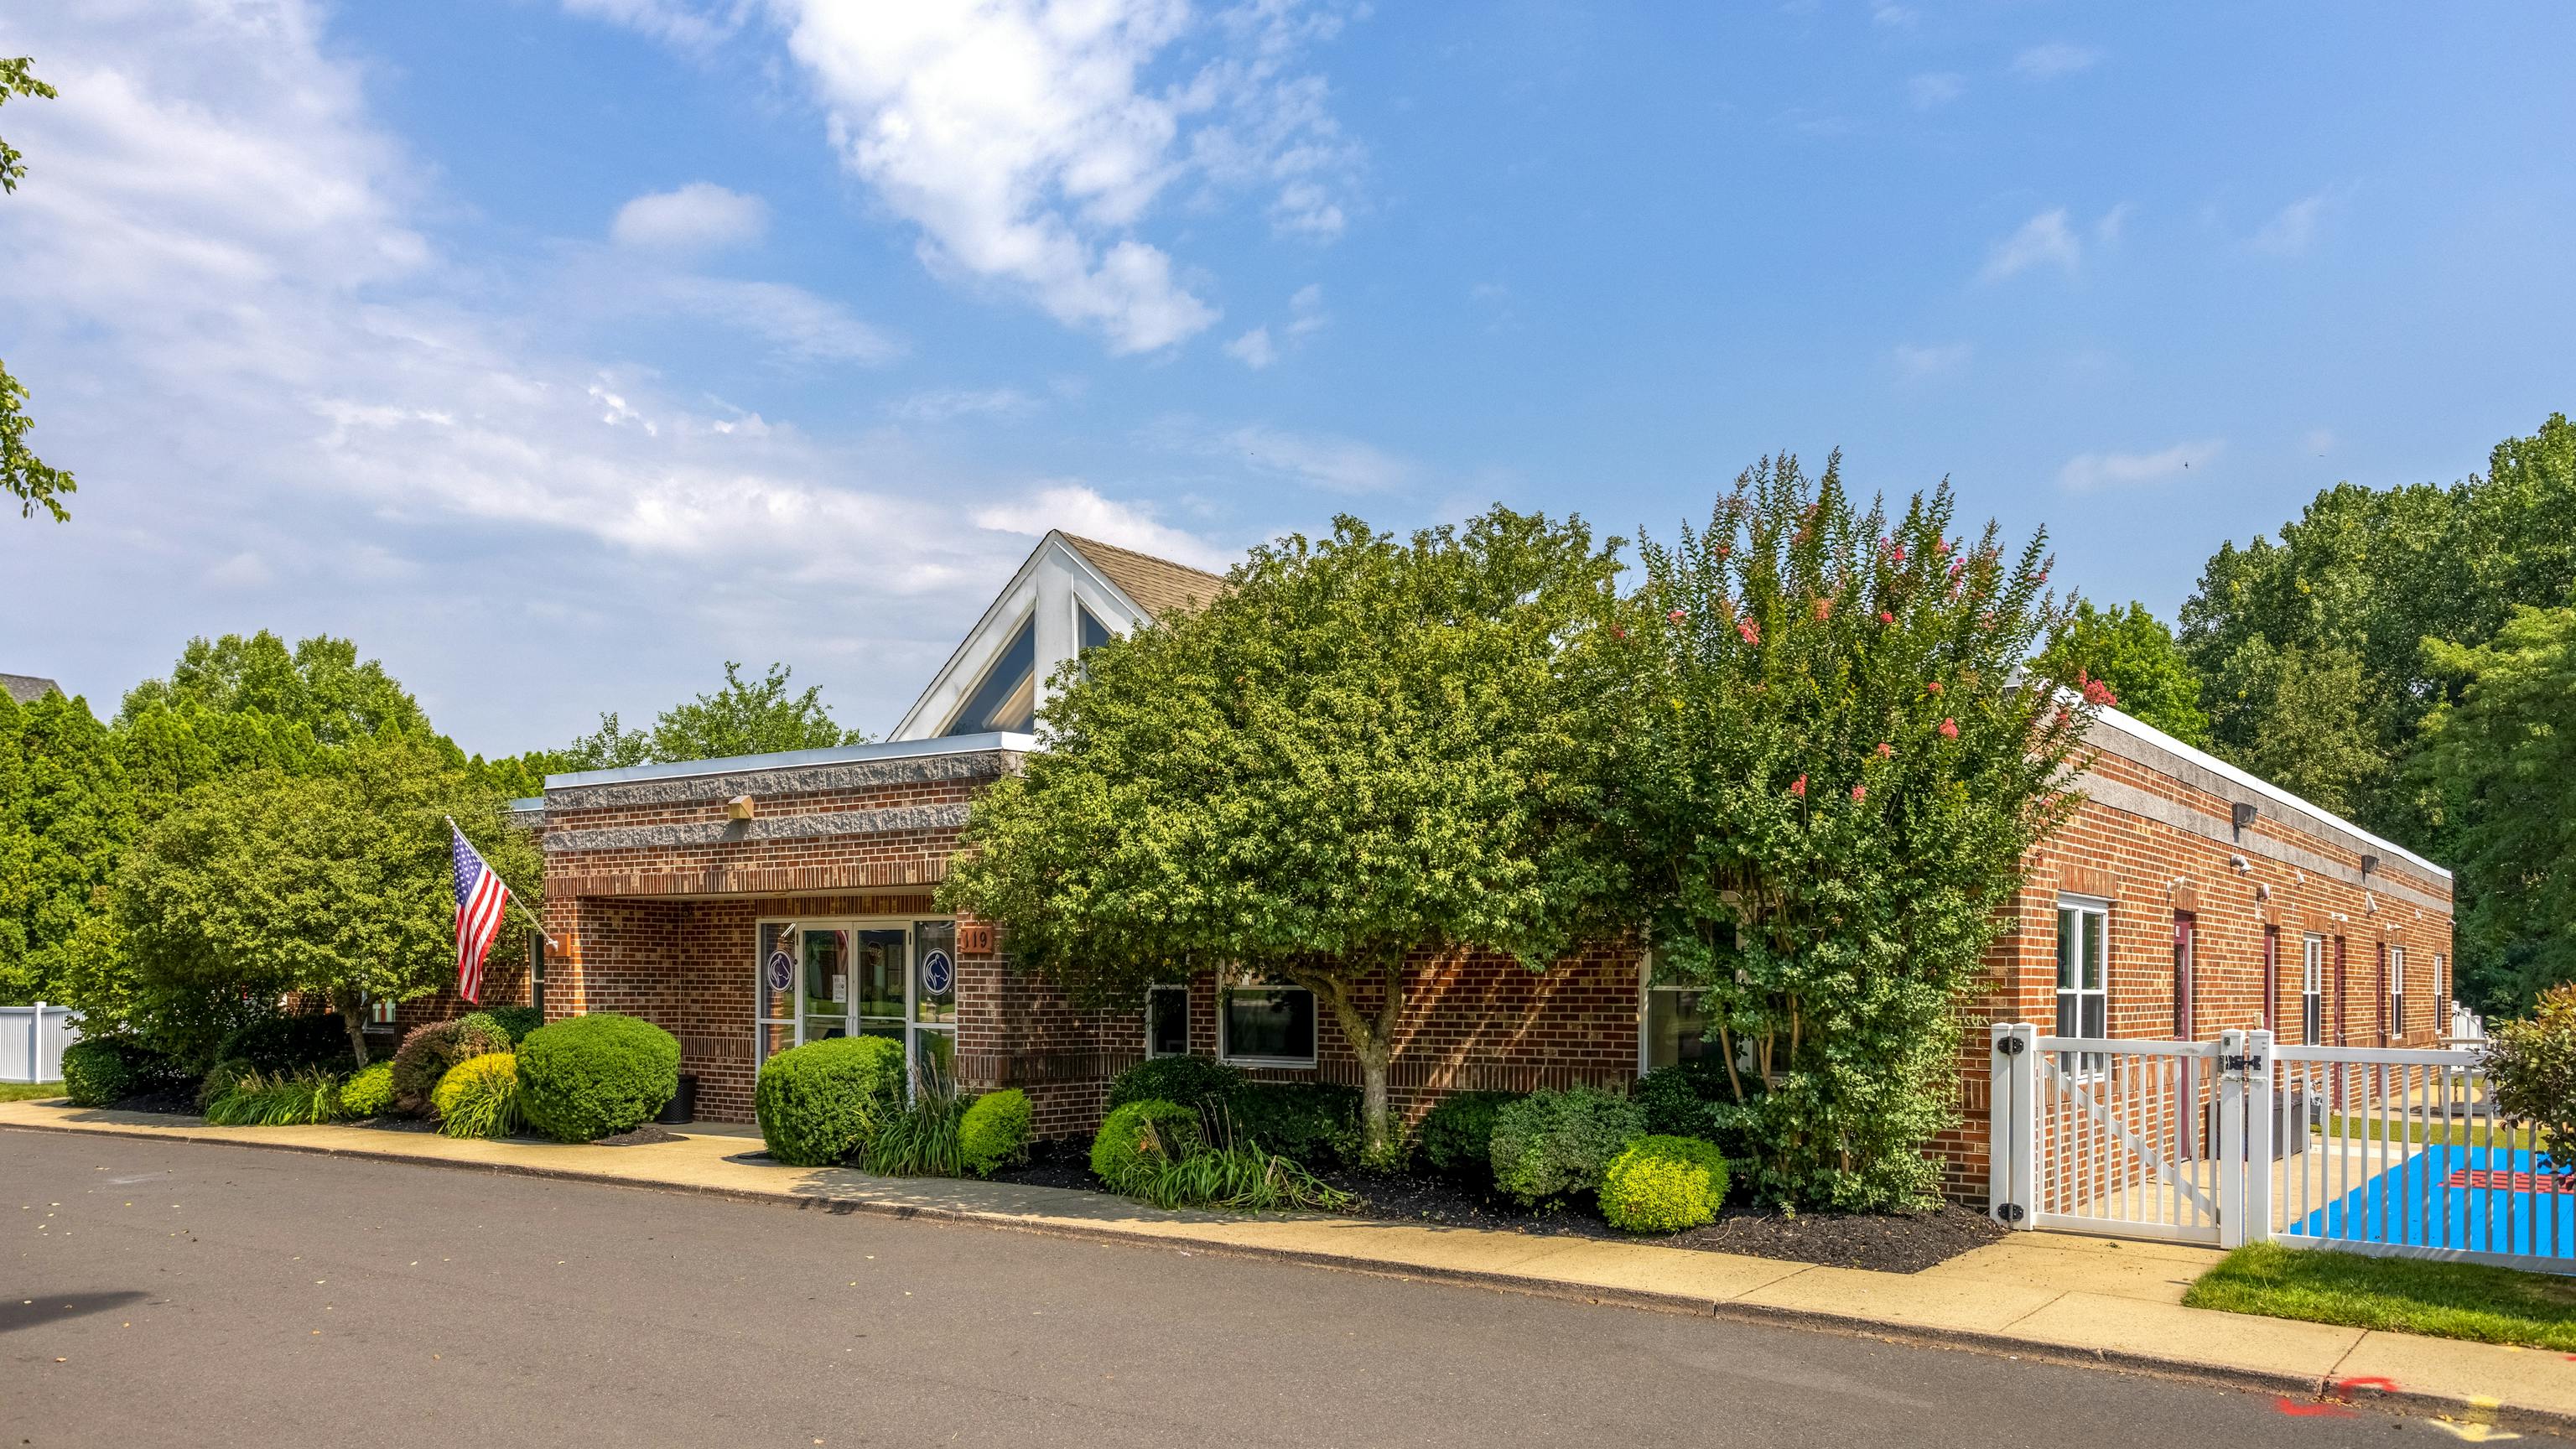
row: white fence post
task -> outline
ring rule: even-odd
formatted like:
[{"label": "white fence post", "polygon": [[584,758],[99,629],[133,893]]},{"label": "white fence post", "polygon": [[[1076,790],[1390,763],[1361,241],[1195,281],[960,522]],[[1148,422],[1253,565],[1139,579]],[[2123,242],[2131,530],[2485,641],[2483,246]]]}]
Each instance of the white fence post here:
[{"label": "white fence post", "polygon": [[2243,1244],[2245,1159],[2246,1035],[2242,1030],[2225,1030],[2219,1040],[2219,1077],[2216,1096],[2217,1142],[2213,1144],[2218,1157],[2217,1194],[2220,1247],[2233,1249]]},{"label": "white fence post", "polygon": [[2275,1036],[2268,1029],[2247,1032],[2245,1085],[2246,1097],[2247,1161],[2242,1199],[2243,1225],[2240,1242],[2270,1242],[2273,1230],[2274,1162],[2282,1157],[2276,1135],[2283,1130],[2274,1061]]},{"label": "white fence post", "polygon": [[1989,1159],[1990,1165],[1989,1216],[2007,1226],[2026,1230],[2035,1227],[2038,1135],[2036,1117],[2038,1059],[2035,1027],[2028,1024],[1995,1023],[1991,1026]]}]

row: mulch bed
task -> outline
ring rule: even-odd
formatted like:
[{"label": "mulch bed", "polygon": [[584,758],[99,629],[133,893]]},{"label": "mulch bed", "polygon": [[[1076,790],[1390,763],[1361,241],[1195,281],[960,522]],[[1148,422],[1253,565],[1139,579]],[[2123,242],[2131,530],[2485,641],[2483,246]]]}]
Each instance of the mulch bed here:
[{"label": "mulch bed", "polygon": [[592,1145],[615,1147],[663,1143],[683,1140],[682,1135],[655,1124],[647,1123],[627,1132],[594,1139]]},{"label": "mulch bed", "polygon": [[134,1095],[114,1103],[111,1110],[174,1115],[199,1116],[193,1090],[162,1090]]},{"label": "mulch bed", "polygon": [[[1731,1206],[1707,1226],[1661,1237],[1630,1234],[1609,1225],[1587,1201],[1532,1211],[1504,1197],[1442,1177],[1415,1173],[1379,1177],[1341,1170],[1320,1174],[1326,1181],[1362,1199],[1356,1215],[1384,1221],[1648,1243],[1659,1246],[1898,1273],[1915,1273],[2002,1238],[2007,1230],[1982,1215],[1951,1205],[1921,1214],[1813,1214],[1787,1217]],[[995,1181],[1093,1191],[1104,1190],[1089,1170],[1087,1142],[1062,1140],[1032,1143],[1029,1163],[995,1173]]]}]

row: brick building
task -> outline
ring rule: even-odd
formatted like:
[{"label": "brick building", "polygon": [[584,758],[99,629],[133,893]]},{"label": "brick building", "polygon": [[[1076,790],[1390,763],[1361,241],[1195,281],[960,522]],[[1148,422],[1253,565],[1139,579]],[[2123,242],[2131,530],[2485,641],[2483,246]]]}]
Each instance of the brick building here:
[{"label": "brick building", "polygon": [[[1194,981],[1156,988],[1140,1009],[1077,1011],[1047,985],[1010,971],[989,925],[941,916],[931,906],[975,790],[1019,766],[1052,668],[1087,643],[1212,595],[1215,576],[1089,541],[1051,533],[883,744],[556,776],[524,812],[544,836],[550,953],[541,976],[548,1015],[610,1009],[649,1018],[678,1035],[703,1117],[747,1121],[759,1061],[798,1042],[863,1032],[901,1038],[916,1059],[948,1063],[968,1089],[1021,1086],[1036,1103],[1042,1135],[1082,1132],[1097,1122],[1108,1077],[1152,1053],[1211,1053],[1275,1078],[1358,1082],[1357,1062],[1304,991]],[[2447,1022],[2452,903],[2448,872],[2118,713],[2106,713],[2091,733],[2082,807],[2038,851],[1991,958],[1994,987],[1970,1014],[2127,1036],[2208,1038],[2229,1027],[2269,1026],[2294,1040],[2429,1045]],[[1502,958],[1423,966],[1411,982],[1390,1083],[1398,1106],[1417,1113],[1449,1090],[1616,1082],[1705,1049],[1694,991],[1652,985],[1642,952],[1606,945],[1536,974]],[[1962,1197],[1983,1193],[1986,1067],[1982,1032],[1971,1032],[1959,1126],[1941,1141]]]}]

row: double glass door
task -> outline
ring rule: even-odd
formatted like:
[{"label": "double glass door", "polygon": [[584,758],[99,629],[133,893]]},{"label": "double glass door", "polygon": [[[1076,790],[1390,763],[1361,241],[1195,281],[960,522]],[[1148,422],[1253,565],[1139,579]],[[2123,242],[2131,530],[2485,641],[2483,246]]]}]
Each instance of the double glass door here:
[{"label": "double glass door", "polygon": [[929,1070],[944,1079],[953,1077],[956,1016],[954,922],[943,920],[893,920],[862,918],[765,922],[759,926],[758,1049],[762,1059],[793,1046],[846,1036],[877,1035],[903,1045],[910,1077]]}]

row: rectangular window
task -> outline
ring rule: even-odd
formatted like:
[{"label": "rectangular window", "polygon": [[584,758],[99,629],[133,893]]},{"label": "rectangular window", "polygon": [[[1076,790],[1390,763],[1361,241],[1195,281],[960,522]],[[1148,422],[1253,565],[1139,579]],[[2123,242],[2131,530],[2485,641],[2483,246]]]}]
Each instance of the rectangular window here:
[{"label": "rectangular window", "polygon": [[1147,1056],[1154,1057],[1186,1055],[1189,1051],[1189,991],[1185,985],[1166,985],[1149,988],[1147,1005]]},{"label": "rectangular window", "polygon": [[2325,941],[2322,936],[2310,934],[2303,939],[2302,990],[2302,1043],[2308,1045],[2324,1045],[2324,979]]},{"label": "rectangular window", "polygon": [[2393,1034],[2401,1038],[2407,1031],[2405,1008],[2405,954],[2403,946],[2388,947],[2389,967],[2389,988],[2388,1013]]},{"label": "rectangular window", "polygon": [[[2055,1034],[2059,1036],[2096,1039],[2107,1037],[2107,902],[2062,897],[2058,909],[2058,923]],[[2060,1070],[2098,1071],[2105,1063],[2102,1054],[2086,1053],[2077,1061],[2061,1058]]]},{"label": "rectangular window", "polygon": [[2264,1030],[2277,1033],[2277,1003],[2279,988],[2279,935],[2277,927],[2265,926],[2263,932],[2262,1024]]},{"label": "rectangular window", "polygon": [[368,1007],[368,1024],[388,1026],[397,1024],[398,1002],[390,998],[377,997],[370,999]]},{"label": "rectangular window", "polygon": [[1313,1066],[1316,1060],[1316,1016],[1314,994],[1302,988],[1282,986],[1237,987],[1225,993],[1220,1020],[1220,1054],[1226,1061],[1258,1065]]},{"label": "rectangular window", "polygon": [[1717,1043],[1707,1038],[1709,1019],[1702,1007],[1702,990],[1694,986],[1653,986],[1648,989],[1641,1071],[1717,1056]]}]

